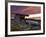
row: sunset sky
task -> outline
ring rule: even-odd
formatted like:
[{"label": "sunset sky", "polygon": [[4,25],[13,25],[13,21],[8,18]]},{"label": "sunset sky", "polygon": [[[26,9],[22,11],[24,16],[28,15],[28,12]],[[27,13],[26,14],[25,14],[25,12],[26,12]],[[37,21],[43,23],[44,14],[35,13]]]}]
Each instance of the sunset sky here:
[{"label": "sunset sky", "polygon": [[12,4],[11,9],[12,14],[13,13],[22,14],[36,14],[41,12],[41,7],[37,6],[13,6]]},{"label": "sunset sky", "polygon": [[41,7],[37,6],[11,6],[11,10],[12,14],[19,14],[28,15],[30,16],[25,16],[25,20],[27,17],[27,19],[31,18],[32,19],[40,20],[41,18]]}]

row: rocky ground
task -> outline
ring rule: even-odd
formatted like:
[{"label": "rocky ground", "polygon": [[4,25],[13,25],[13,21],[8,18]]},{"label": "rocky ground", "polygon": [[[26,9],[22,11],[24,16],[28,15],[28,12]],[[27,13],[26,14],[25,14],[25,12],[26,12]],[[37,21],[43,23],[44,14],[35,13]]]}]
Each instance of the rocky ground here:
[{"label": "rocky ground", "polygon": [[21,23],[17,23],[14,21],[12,21],[11,24],[11,31],[24,31],[35,30],[39,30],[40,28],[40,24],[33,23],[33,22],[30,24]]}]

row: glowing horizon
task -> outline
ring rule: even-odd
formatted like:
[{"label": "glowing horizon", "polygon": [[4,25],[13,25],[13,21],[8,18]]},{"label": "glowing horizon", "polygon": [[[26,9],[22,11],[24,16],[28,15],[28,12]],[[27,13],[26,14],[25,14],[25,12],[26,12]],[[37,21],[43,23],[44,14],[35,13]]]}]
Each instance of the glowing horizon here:
[{"label": "glowing horizon", "polygon": [[25,16],[25,19],[30,19],[28,18],[36,19],[40,19],[41,18],[41,14],[30,14],[29,16]]}]

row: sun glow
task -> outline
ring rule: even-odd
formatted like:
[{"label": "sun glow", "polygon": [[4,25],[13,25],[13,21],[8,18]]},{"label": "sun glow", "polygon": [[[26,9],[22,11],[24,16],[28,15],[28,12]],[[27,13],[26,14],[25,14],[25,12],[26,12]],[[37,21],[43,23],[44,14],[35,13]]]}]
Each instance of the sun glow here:
[{"label": "sun glow", "polygon": [[25,16],[25,19],[31,18],[34,19],[40,19],[41,15],[42,14],[29,14],[29,16]]}]

